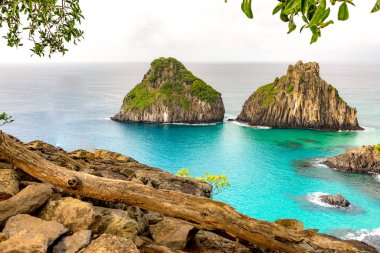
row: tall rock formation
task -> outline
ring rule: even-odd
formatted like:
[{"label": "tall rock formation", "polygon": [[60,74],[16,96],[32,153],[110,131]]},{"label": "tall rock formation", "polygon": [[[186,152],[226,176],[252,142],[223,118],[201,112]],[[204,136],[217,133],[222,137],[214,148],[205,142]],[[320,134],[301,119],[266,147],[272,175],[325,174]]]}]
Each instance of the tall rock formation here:
[{"label": "tall rock formation", "polygon": [[112,119],[118,121],[141,122],[170,123],[211,123],[223,121],[225,111],[222,99],[220,93],[215,90],[210,86],[187,70],[184,65],[174,58],[160,58],[153,61],[149,70],[145,75],[141,83],[135,86],[125,97],[119,113],[115,115]]},{"label": "tall rock formation", "polygon": [[280,78],[276,78],[274,82],[258,88],[249,98],[245,103],[242,111],[237,120],[241,122],[245,122],[251,125],[262,126],[267,126],[277,128],[302,128],[328,130],[336,131],[341,130],[360,130],[362,129],[358,124],[356,109],[349,107],[345,101],[340,97],[337,90],[330,84],[321,79],[319,72],[319,64],[312,62],[303,64],[300,60],[294,66],[290,65],[286,75]]}]

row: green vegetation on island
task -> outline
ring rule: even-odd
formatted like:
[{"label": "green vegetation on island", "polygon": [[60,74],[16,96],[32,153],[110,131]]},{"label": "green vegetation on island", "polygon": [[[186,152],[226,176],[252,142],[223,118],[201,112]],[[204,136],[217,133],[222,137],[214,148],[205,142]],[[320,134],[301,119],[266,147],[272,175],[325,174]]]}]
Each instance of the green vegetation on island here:
[{"label": "green vegetation on island", "polygon": [[[196,77],[188,70],[184,66],[184,65],[174,58],[161,58],[154,60],[151,64],[151,70],[147,73],[147,77],[139,84],[130,91],[125,98],[124,103],[124,111],[133,110],[139,111],[148,108],[155,103],[164,105],[168,107],[173,106],[178,106],[187,111],[190,110],[190,104],[189,95],[194,95],[202,101],[209,103],[215,103],[220,97],[220,93],[207,84],[202,80]],[[164,80],[166,75],[170,75],[173,74],[173,77],[168,78],[172,82],[165,82],[160,86],[159,84]],[[174,73],[166,73],[171,70]]]}]

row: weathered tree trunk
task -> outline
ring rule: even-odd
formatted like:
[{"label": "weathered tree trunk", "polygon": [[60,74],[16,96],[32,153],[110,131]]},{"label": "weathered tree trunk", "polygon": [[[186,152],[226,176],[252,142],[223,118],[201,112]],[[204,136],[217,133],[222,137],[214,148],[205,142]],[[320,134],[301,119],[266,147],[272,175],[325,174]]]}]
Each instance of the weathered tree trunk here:
[{"label": "weathered tree trunk", "polygon": [[301,231],[291,230],[276,224],[264,221],[256,220],[237,212],[234,208],[226,204],[210,199],[185,194],[178,192],[163,190],[158,190],[151,187],[127,181],[108,179],[66,169],[51,163],[28,149],[6,134],[0,131],[0,158],[8,161],[32,176],[46,183],[62,189],[68,193],[105,201],[124,203],[137,206],[145,209],[158,212],[164,215],[188,221],[200,229],[223,232],[240,239],[247,241],[264,249],[276,250],[281,252],[294,253],[308,252],[299,243],[305,238],[314,237],[310,231]]}]

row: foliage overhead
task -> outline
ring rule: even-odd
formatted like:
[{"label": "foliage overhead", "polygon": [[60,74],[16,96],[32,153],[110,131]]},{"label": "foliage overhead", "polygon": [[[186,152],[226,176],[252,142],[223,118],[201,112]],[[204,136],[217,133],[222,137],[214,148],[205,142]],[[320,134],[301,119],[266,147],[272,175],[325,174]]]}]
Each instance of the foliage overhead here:
[{"label": "foliage overhead", "polygon": [[[278,0],[278,3],[273,10],[273,15],[278,14],[282,21],[288,24],[288,34],[297,29],[296,17],[300,17],[302,19],[301,23],[300,32],[302,32],[305,28],[310,30],[312,34],[310,44],[316,42],[321,36],[321,29],[322,29],[334,23],[334,20],[328,19],[330,14],[330,7],[334,6],[339,4],[338,20],[344,21],[349,19],[349,12],[348,5],[354,6],[354,0],[331,0],[327,3],[328,0]],[[252,5],[252,0],[243,0],[241,6],[242,10],[248,18],[253,18]],[[380,10],[380,0],[377,0],[371,12],[373,13]]]},{"label": "foliage overhead", "polygon": [[0,126],[2,126],[6,124],[10,123],[14,121],[12,117],[12,116],[7,115],[4,111],[3,113],[0,113]]},{"label": "foliage overhead", "polygon": [[6,33],[2,38],[6,40],[9,47],[18,47],[23,46],[24,39],[22,36],[24,31],[28,31],[28,39],[33,45],[30,51],[39,56],[44,56],[47,52],[49,57],[53,54],[58,52],[63,54],[67,51],[66,44],[70,42],[76,44],[83,36],[83,31],[78,28],[81,22],[84,18],[79,4],[79,0],[35,0],[31,1],[23,0],[0,0],[0,28],[5,28]]},{"label": "foliage overhead", "polygon": [[[228,182],[227,176],[223,175],[214,175],[206,173],[205,173],[204,177],[195,177],[196,180],[212,185],[213,190],[212,194],[214,195],[219,193],[231,186],[230,182]],[[177,173],[178,176],[187,177],[191,177],[190,174],[190,170],[186,168],[180,169]]]}]

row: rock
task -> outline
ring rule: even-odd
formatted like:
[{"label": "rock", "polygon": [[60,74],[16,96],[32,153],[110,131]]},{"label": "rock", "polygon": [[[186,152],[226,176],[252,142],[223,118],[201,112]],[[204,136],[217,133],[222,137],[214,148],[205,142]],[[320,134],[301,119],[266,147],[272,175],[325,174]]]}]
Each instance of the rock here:
[{"label": "rock", "polygon": [[37,234],[25,232],[19,232],[14,235],[7,240],[0,243],[0,248],[2,253],[43,253],[47,252],[48,246],[49,241],[47,237],[41,234]]},{"label": "rock", "polygon": [[4,233],[0,232],[0,242],[4,241],[8,239],[6,235]]},{"label": "rock", "polygon": [[12,169],[0,169],[0,201],[7,199],[15,195],[19,192],[19,182],[18,180],[16,171]]},{"label": "rock", "polygon": [[160,222],[164,219],[164,216],[161,214],[156,212],[150,211],[149,211],[145,214],[144,218],[145,217],[149,225],[154,225]]},{"label": "rock", "polygon": [[[364,146],[356,148],[346,150],[346,153],[333,157],[329,158],[323,163],[329,167],[347,172],[364,173],[373,173],[380,174],[380,144],[376,146]],[[378,149],[375,148],[378,147]]]},{"label": "rock", "polygon": [[349,202],[340,194],[336,194],[338,195],[323,195],[320,197],[321,201],[330,205],[334,205],[333,206],[346,208],[350,206],[350,202]]},{"label": "rock", "polygon": [[92,227],[92,228],[95,233],[105,233],[123,237],[124,238],[133,240],[137,235],[139,231],[139,225],[136,220],[131,219],[127,211],[112,209],[96,207],[97,212],[99,217],[100,217]]},{"label": "rock", "polygon": [[180,250],[184,249],[189,241],[193,238],[195,234],[198,230],[192,225],[186,222],[179,220],[169,218],[165,218],[164,220],[154,225],[149,226],[149,230],[155,242],[159,244],[164,245],[172,249],[176,249]]},{"label": "rock", "polygon": [[90,230],[84,230],[76,232],[72,235],[64,237],[58,244],[54,246],[53,251],[53,253],[75,253],[84,248],[90,243],[92,234]]},{"label": "rock", "polygon": [[139,170],[135,172],[134,176],[139,179],[143,182],[148,178],[150,180],[146,183],[148,184],[150,183],[154,188],[159,189],[163,189],[167,190],[178,191],[188,194],[205,197],[210,197],[211,195],[212,189],[211,185],[192,178],[185,177],[181,177],[173,174],[161,171],[145,170]]},{"label": "rock", "polygon": [[69,197],[56,200],[49,200],[47,204],[43,208],[40,213],[40,218],[50,221],[55,221],[61,223],[74,232],[82,230],[88,230],[95,222],[98,217],[92,204],[85,202]]},{"label": "rock", "polygon": [[242,111],[236,120],[256,126],[266,126],[276,128],[302,128],[328,130],[336,131],[341,130],[363,130],[358,124],[356,109],[349,107],[345,101],[340,97],[337,90],[331,85],[322,80],[319,74],[319,64],[311,62],[305,64],[299,61],[294,66],[290,65],[286,75],[280,78],[276,78],[274,82],[259,88],[253,93],[245,103]]},{"label": "rock", "polygon": [[135,86],[125,97],[119,113],[115,115],[112,119],[118,121],[145,122],[168,123],[210,123],[223,121],[225,111],[222,99],[221,94],[188,71],[183,64],[173,58],[160,58],[153,61],[149,70],[145,75],[141,83]]},{"label": "rock", "polygon": [[135,253],[139,253],[139,251],[132,241],[128,239],[118,236],[106,234],[103,234],[98,238],[92,241],[89,246],[88,246],[81,252],[84,253]]},{"label": "rock", "polygon": [[15,215],[20,214],[27,214],[33,212],[43,205],[52,194],[53,193],[51,187],[43,184],[38,185],[31,185],[27,187],[13,197],[7,200],[0,202],[0,225],[4,224],[9,218]]},{"label": "rock", "polygon": [[[20,214],[9,218],[2,232],[9,238],[6,242],[9,240],[15,241],[15,238],[11,238],[17,234],[17,238],[21,237],[25,239],[29,238],[30,242],[36,239],[41,243],[43,239],[46,243],[46,247],[50,245],[59,237],[64,234],[68,231],[63,225],[57,222],[51,221],[45,221],[41,219],[31,216],[27,214]],[[34,237],[38,235],[42,236]]]},{"label": "rock", "polygon": [[151,240],[147,238],[143,237],[137,237],[134,242],[137,247],[140,251],[140,252],[147,253],[183,253],[184,251],[177,250],[171,249],[165,246],[156,244]]},{"label": "rock", "polygon": [[106,159],[116,160],[121,161],[131,162],[135,162],[137,161],[131,158],[132,157],[127,156],[114,152],[113,152],[106,150],[99,149],[95,149],[95,158]]},{"label": "rock", "polygon": [[89,230],[96,234],[107,233],[132,239],[136,236],[139,230],[138,224],[135,220],[131,219],[127,211],[92,206],[92,204],[69,197],[65,198],[54,200],[49,200],[49,201],[40,212],[40,218],[47,220],[51,220],[59,222],[63,224],[72,231]]},{"label": "rock", "polygon": [[[231,240],[229,240],[211,232],[205,231],[199,231],[195,236],[195,244],[199,244],[198,245],[200,252],[224,253],[226,253],[235,252],[236,242]],[[259,251],[254,251],[254,246],[252,250],[241,244],[240,243],[238,249],[237,253],[242,253],[261,252]]]}]

